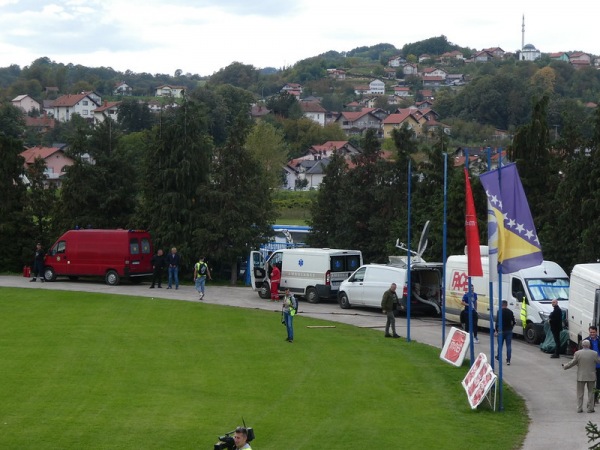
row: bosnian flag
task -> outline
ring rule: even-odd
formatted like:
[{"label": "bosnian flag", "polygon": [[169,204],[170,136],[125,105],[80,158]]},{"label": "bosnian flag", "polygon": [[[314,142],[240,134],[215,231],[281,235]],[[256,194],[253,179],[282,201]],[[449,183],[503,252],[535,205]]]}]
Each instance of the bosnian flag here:
[{"label": "bosnian flag", "polygon": [[465,225],[467,249],[468,269],[468,276],[483,276],[480,249],[479,232],[473,196],[467,168],[464,167],[466,192],[466,204]]},{"label": "bosnian flag", "polygon": [[480,175],[480,180],[486,191],[487,197],[497,223],[498,235],[498,261],[501,265],[502,273],[511,273],[522,269],[539,265],[543,262],[541,247],[522,185],[517,171],[516,164],[513,163]]}]

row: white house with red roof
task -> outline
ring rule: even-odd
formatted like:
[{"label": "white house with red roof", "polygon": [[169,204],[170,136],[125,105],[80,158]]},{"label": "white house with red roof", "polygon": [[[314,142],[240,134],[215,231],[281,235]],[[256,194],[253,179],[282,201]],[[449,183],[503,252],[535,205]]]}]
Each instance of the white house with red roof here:
[{"label": "white house with red roof", "polygon": [[312,101],[301,101],[300,106],[304,116],[312,120],[320,125],[324,127],[325,126],[327,110],[321,106],[320,102]]},{"label": "white house with red roof", "polygon": [[325,170],[334,152],[342,153],[349,164],[351,155],[359,153],[361,151],[348,141],[328,141],[323,144],[311,146],[304,156],[289,161],[284,167],[285,178],[284,187],[286,189],[295,190],[301,181],[304,185],[303,190],[314,189],[319,187],[325,176]]},{"label": "white house with red roof", "polygon": [[61,147],[45,147],[38,146],[29,148],[19,154],[25,159],[25,168],[31,165],[39,158],[44,160],[46,164],[46,169],[45,173],[47,177],[47,185],[51,184],[59,188],[61,183],[60,179],[65,173],[65,168],[74,164],[74,160],[66,155],[64,151]]},{"label": "white house with red roof", "polygon": [[61,122],[66,122],[70,121],[73,114],[78,114],[83,118],[92,121],[94,110],[100,105],[101,101],[95,100],[91,93],[82,93],[80,94],[70,94],[64,95],[56,99],[53,104],[53,115],[55,119]]},{"label": "white house with red roof", "polygon": [[94,111],[94,123],[97,124],[102,123],[107,118],[109,118],[116,122],[118,118],[118,109],[121,102],[109,102],[105,101],[101,106],[97,107]]},{"label": "white house with red roof", "polygon": [[408,97],[412,94],[410,92],[410,87],[404,86],[394,86],[393,88],[394,92],[394,95],[400,97]]}]

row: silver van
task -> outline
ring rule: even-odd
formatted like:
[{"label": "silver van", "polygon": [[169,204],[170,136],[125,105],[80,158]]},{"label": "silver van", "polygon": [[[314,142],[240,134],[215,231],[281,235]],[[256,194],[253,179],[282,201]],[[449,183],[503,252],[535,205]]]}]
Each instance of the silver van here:
[{"label": "silver van", "polygon": [[[341,308],[346,309],[352,306],[362,306],[380,309],[382,297],[385,291],[389,289],[391,283],[396,283],[399,302],[398,308],[400,312],[406,313],[408,292],[407,277],[408,272],[406,268],[393,265],[368,264],[360,267],[346,280],[341,283],[338,293],[338,302]],[[442,263],[420,263],[412,265],[411,274],[411,313],[425,313],[437,315],[441,314],[442,268]]]}]

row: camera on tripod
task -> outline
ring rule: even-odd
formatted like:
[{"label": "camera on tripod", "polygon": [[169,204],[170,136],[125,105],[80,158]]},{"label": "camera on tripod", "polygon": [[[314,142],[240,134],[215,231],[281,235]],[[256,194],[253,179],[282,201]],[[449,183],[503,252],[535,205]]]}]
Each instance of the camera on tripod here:
[{"label": "camera on tripod", "polygon": [[214,450],[235,450],[236,447],[234,438],[231,435],[235,433],[241,433],[246,434],[247,437],[246,442],[250,442],[256,437],[252,428],[239,427],[234,430],[229,432],[224,435],[219,437],[219,442],[214,444]]}]

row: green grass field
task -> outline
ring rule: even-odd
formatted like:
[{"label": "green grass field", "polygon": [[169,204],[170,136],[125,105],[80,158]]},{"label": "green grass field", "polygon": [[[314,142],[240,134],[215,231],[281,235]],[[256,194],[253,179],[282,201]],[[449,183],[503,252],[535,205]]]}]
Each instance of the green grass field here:
[{"label": "green grass field", "polygon": [[295,343],[285,343],[285,330],[277,313],[197,303],[86,293],[0,288],[0,449],[210,449],[219,435],[240,425],[243,419],[255,429],[254,449],[461,449],[517,449],[524,438],[528,421],[523,401],[507,388],[504,397],[505,412],[495,414],[487,405],[471,411],[460,383],[467,367],[458,369],[439,361],[439,350],[418,343],[384,339],[380,332],[335,323],[335,328],[305,328],[329,323],[301,316],[295,319]]}]

